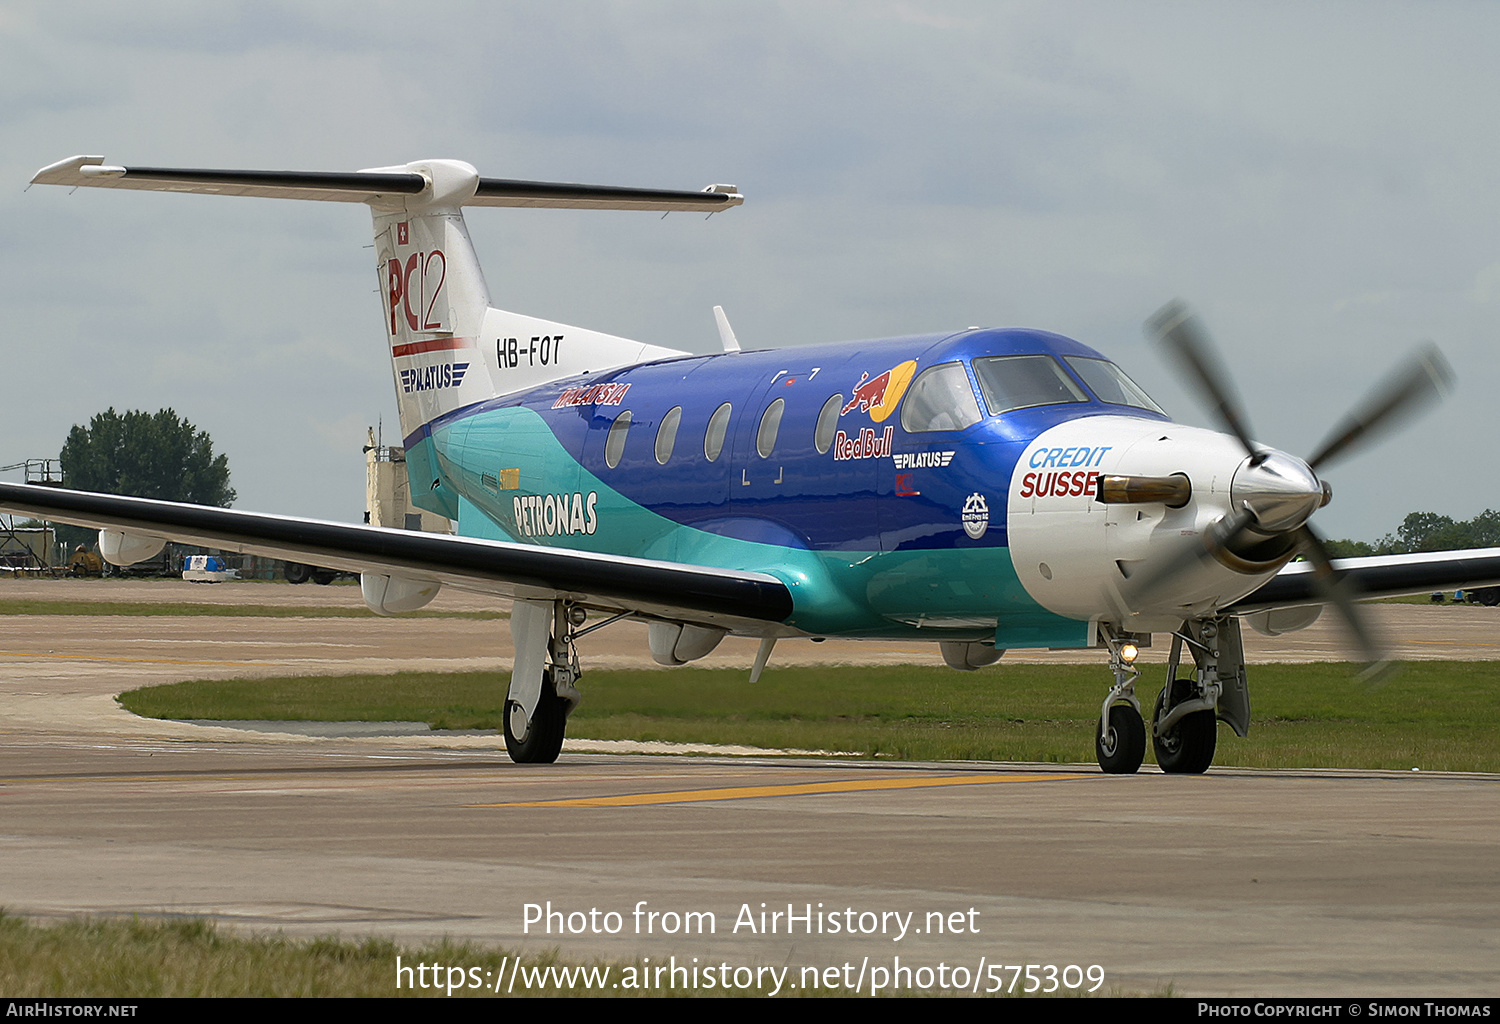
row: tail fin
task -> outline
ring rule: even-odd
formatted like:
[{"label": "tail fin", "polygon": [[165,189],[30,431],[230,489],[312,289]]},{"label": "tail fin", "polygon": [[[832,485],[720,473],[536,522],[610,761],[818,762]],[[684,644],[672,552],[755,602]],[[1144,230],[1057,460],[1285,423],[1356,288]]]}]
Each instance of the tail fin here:
[{"label": "tail fin", "polygon": [[372,209],[381,288],[403,436],[409,438],[437,417],[474,403],[565,377],[681,354],[673,350],[491,308],[487,286],[461,212],[464,206],[717,211],[742,204],[743,198],[732,185],[713,185],[700,192],[659,190],[484,178],[470,164],[449,160],[429,160],[347,173],[149,168],[105,165],[101,156],[78,156],[45,167],[34,176],[32,183],[364,203]]}]

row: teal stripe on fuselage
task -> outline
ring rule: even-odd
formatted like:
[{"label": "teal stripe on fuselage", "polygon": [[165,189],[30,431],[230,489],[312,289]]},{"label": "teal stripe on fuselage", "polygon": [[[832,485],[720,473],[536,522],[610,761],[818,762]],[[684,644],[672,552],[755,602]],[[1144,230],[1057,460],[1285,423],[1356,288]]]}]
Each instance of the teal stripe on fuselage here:
[{"label": "teal stripe on fuselage", "polygon": [[407,452],[408,465],[432,472],[441,485],[422,494],[413,475],[413,497],[450,510],[463,536],[516,541],[719,568],[765,572],[782,580],[791,590],[795,610],[785,623],[807,634],[890,639],[994,639],[999,647],[1078,647],[1088,643],[1087,624],[1058,616],[1038,606],[1020,585],[1005,547],[881,552],[791,548],[727,537],[679,524],[628,499],[581,466],[534,411],[518,407],[485,410],[439,426]]}]

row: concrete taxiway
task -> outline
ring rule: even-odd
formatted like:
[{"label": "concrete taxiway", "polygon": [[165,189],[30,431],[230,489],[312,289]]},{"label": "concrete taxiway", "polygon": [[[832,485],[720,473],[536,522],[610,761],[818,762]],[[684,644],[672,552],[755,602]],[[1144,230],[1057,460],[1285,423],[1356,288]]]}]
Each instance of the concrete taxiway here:
[{"label": "concrete taxiway", "polygon": [[[919,765],[803,759],[605,755],[571,750],[549,768],[510,765],[493,736],[310,736],[137,720],[114,705],[112,694],[141,683],[214,675],[506,666],[506,623],[496,620],[6,616],[0,619],[0,907],[44,919],[84,914],[207,915],[229,925],[306,935],[375,933],[412,941],[444,936],[664,963],[864,968],[963,966],[976,979],[988,964],[1101,965],[1108,988],[1210,995],[1494,995],[1500,937],[1500,779],[1452,774],[1215,769],[1205,777],[1105,777],[1089,766]],[[1401,656],[1500,657],[1500,609],[1376,607]],[[81,584],[1,583],[0,600],[35,590],[45,599],[358,603],[352,588]],[[916,645],[849,650],[830,644],[787,645],[786,659],[932,660]],[[643,636],[606,629],[584,659],[619,664],[644,660]],[[1285,640],[1284,658],[1337,657],[1342,640],[1317,628]],[[442,596],[452,611],[488,607],[483,600]]]}]

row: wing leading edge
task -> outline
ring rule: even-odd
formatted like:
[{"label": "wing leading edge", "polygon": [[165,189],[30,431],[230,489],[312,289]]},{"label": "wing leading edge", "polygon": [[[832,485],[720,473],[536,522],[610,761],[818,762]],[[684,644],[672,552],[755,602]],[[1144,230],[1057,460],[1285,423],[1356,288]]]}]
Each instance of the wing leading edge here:
[{"label": "wing leading edge", "polygon": [[726,626],[780,623],[793,613],[792,597],[786,583],[766,573],[714,569],[668,562],[273,515],[32,485],[0,483],[0,509],[60,522],[310,563],[341,570],[390,574],[435,581],[506,596],[540,598],[567,595],[609,607]]},{"label": "wing leading edge", "polygon": [[[1332,562],[1356,587],[1361,598],[1375,598],[1444,590],[1500,585],[1500,547],[1469,550],[1339,559]],[[1232,615],[1325,603],[1315,586],[1315,568],[1310,562],[1291,563],[1258,590],[1224,610]]]}]

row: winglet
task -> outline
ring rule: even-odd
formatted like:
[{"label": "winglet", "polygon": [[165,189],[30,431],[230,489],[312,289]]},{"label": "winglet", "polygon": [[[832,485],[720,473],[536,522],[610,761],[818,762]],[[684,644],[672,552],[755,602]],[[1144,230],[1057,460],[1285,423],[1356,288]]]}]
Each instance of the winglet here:
[{"label": "winglet", "polygon": [[725,352],[741,352],[741,347],[722,307],[715,305],[713,310],[722,345]]}]

